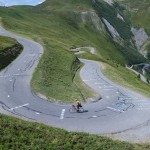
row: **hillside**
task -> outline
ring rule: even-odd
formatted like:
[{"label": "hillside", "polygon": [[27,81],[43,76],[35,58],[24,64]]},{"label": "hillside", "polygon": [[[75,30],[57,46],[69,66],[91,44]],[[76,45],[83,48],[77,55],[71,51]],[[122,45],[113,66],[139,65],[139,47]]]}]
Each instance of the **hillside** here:
[{"label": "hillside", "polygon": [[[117,2],[115,6],[111,6],[105,2],[101,1],[98,2],[98,8],[94,6],[91,0],[64,0],[60,1],[52,0],[48,0],[42,4],[35,7],[27,6],[21,6],[5,8],[0,8],[0,15],[4,26],[9,29],[20,34],[30,37],[39,42],[44,46],[45,52],[34,74],[32,82],[32,88],[37,92],[47,96],[47,98],[52,99],[62,100],[66,102],[72,101],[76,98],[82,100],[95,95],[84,86],[79,84],[81,82],[79,78],[75,81],[76,72],[81,66],[81,64],[76,56],[69,50],[73,48],[84,47],[95,47],[97,54],[97,56],[91,54],[87,52],[86,54],[82,55],[82,58],[88,58],[102,61],[110,65],[111,69],[113,69],[112,76],[116,73],[119,76],[121,83],[126,83],[129,87],[134,88],[137,90],[146,94],[150,92],[150,87],[139,80],[136,75],[125,69],[125,64],[131,65],[148,62],[136,49],[132,40],[130,28],[131,23],[125,13],[121,11],[121,7]],[[101,17],[106,19],[105,22],[110,22],[113,24],[112,20],[118,21],[115,27],[121,38],[117,39],[113,39],[111,34]],[[119,11],[126,19],[126,23],[117,19],[115,15]],[[106,9],[107,14],[102,10]],[[123,26],[125,30],[121,30]],[[133,77],[132,81],[129,77]],[[103,12],[101,16],[101,11]]]},{"label": "hillside", "polygon": [[0,36],[0,70],[2,69],[11,63],[20,53],[22,49],[22,47],[19,43],[18,44],[16,40],[6,37]]},{"label": "hillside", "polygon": [[4,150],[13,149],[27,149],[38,150],[45,149],[56,150],[61,149],[68,150],[72,149],[73,150],[81,149],[86,150],[92,150],[90,149],[97,150],[148,150],[150,147],[149,145],[130,144],[125,142],[114,141],[110,139],[94,135],[87,134],[83,133],[68,132],[64,130],[45,126],[45,125],[35,123],[31,123],[13,118],[0,115],[0,149]]},{"label": "hillside", "polygon": [[[138,46],[138,50],[147,58],[150,60],[150,37],[149,39],[150,31],[150,8],[149,10],[150,5],[149,0],[139,1],[141,0],[131,0],[133,1],[125,0],[117,0],[120,2],[128,9],[131,15],[131,21],[133,25],[136,29],[136,34],[138,39],[139,38],[144,41]],[[139,69],[137,69],[140,73],[144,74],[142,70],[145,67],[147,68],[143,71],[147,73],[145,74],[150,81],[150,66],[148,67],[145,66],[148,66],[146,65],[140,64],[138,67],[134,67]],[[141,67],[142,66],[144,67]]]},{"label": "hillside", "polygon": [[118,0],[118,1],[123,3],[121,4],[125,4],[131,13],[131,17],[132,21],[135,26],[143,27],[148,33],[149,35],[150,33],[150,27],[149,23],[150,21],[149,14],[150,16],[150,11],[149,9],[150,5],[149,0],[139,1],[141,0],[131,0],[133,1],[127,0]]},{"label": "hillside", "polygon": [[16,44],[16,41],[10,38],[6,37],[0,36],[0,51],[4,50],[2,49],[7,49],[5,48],[11,47]]},{"label": "hillside", "polygon": [[[105,75],[122,85],[130,88],[150,97],[150,86],[139,79],[139,73],[145,76],[149,82],[149,55],[148,51],[149,45],[149,39],[146,38],[149,36],[149,23],[137,24],[141,22],[140,17],[136,20],[136,15],[132,11],[136,5],[142,12],[141,4],[145,4],[144,8],[148,10],[149,2],[141,3],[133,0],[133,3],[128,0],[118,0],[119,3],[109,0],[47,0],[42,4],[35,7],[30,6],[0,7],[0,23],[6,28],[11,31],[32,39],[40,43],[44,48],[44,53],[34,73],[31,85],[34,90],[39,94],[51,100],[59,100],[65,102],[73,102],[76,98],[84,102],[87,98],[97,96],[97,95],[81,81],[79,74],[80,70],[83,65],[79,59],[84,58],[90,59],[98,61],[102,64],[102,69]],[[74,150],[78,149],[89,150],[150,150],[150,144],[135,144],[118,141],[114,141],[106,137],[84,133],[69,132],[61,129],[50,127],[35,122],[29,122],[10,117],[4,115],[0,115],[0,149],[34,149],[39,150],[44,149],[61,150]],[[97,128],[102,129],[97,120],[92,120],[96,117],[101,116],[101,112],[106,121],[103,124],[103,117],[99,120],[106,128],[114,126],[112,123],[108,123],[109,118],[115,122],[115,128],[119,127],[118,122],[116,118],[120,117],[121,128],[123,124],[128,129],[127,125],[130,120],[132,130],[142,130],[143,124],[133,128],[132,119],[136,120],[135,116],[137,116],[137,120],[141,123],[147,111],[143,111],[140,107],[141,99],[137,100],[136,102],[141,111],[132,108],[136,115],[132,117],[132,111],[129,109],[134,105],[127,101],[129,97],[123,99],[118,97],[118,101],[114,97],[116,105],[119,110],[109,107],[103,109],[98,108],[98,110],[94,107],[97,103],[93,105],[96,116],[92,114],[91,120],[86,118],[87,122],[80,116],[75,119],[75,113],[71,121],[72,125],[76,127],[75,122],[81,126],[80,121],[84,122],[86,127],[88,122],[92,122],[96,128],[94,123],[98,123]],[[30,101],[30,106],[26,105],[17,105],[25,101],[21,100],[17,90],[18,99],[11,94],[7,96],[8,100],[4,98],[8,102],[9,108],[2,100],[1,106],[5,109],[15,114],[26,117],[32,114],[36,121],[43,120],[60,123],[61,127],[63,124],[62,120],[51,120],[51,111],[54,116],[53,107],[46,107],[48,102],[41,100],[45,105],[41,103],[35,103],[40,100],[33,94],[34,98],[29,99],[25,96],[28,102],[33,99],[33,105]],[[1,69],[7,66],[20,54],[22,47],[18,42],[10,38],[0,37],[0,64],[6,62]],[[137,38],[138,33],[142,33],[144,38],[143,42]],[[62,115],[61,111],[65,110],[64,105],[60,110],[55,108],[58,112],[57,116]],[[5,53],[17,49],[15,55],[4,55],[13,53]],[[121,120],[125,115],[127,119],[125,123]],[[143,99],[143,109],[147,104]],[[12,101],[15,106],[11,106],[10,100]],[[112,99],[110,96],[110,102],[112,106]],[[123,110],[122,117],[120,109]],[[136,136],[132,134],[125,136]],[[67,122],[64,118],[64,123],[67,124]],[[96,69],[97,76],[100,77]],[[4,81],[4,91],[6,86]],[[128,107],[126,111],[123,107]],[[128,131],[123,133],[128,135]],[[24,85],[21,78],[20,82]],[[9,78],[8,85],[11,81]],[[133,71],[137,71],[136,75]],[[19,85],[16,89],[20,89]],[[143,14],[146,15],[146,10]],[[106,126],[107,123],[111,126]],[[109,117],[107,120],[107,113]],[[105,110],[108,108],[108,112]],[[145,130],[147,135],[147,130]]]}]

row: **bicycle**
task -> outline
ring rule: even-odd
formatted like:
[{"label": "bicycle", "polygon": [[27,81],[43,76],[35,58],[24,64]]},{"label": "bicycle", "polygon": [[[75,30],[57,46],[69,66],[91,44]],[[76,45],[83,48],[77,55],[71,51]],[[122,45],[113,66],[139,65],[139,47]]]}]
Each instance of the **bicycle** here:
[{"label": "bicycle", "polygon": [[70,109],[69,107],[69,112],[72,113],[82,113],[86,111],[82,108],[84,107],[80,107],[78,111],[77,107],[74,105],[72,105]]}]

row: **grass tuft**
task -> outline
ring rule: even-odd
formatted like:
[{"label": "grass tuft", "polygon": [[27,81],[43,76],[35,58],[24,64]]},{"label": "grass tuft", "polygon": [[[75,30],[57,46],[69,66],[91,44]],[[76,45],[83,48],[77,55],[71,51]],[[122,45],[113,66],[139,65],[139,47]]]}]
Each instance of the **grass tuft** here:
[{"label": "grass tuft", "polygon": [[150,146],[150,145],[146,145],[132,144],[126,142],[114,141],[108,138],[103,137],[84,133],[67,132],[67,131],[60,129],[49,127],[42,124],[35,123],[31,123],[17,119],[11,117],[7,117],[3,115],[0,115],[0,149],[5,150],[12,149],[27,149],[38,150],[45,149],[56,150],[60,149],[69,150],[78,150],[76,149],[83,150],[135,150],[149,150]]}]

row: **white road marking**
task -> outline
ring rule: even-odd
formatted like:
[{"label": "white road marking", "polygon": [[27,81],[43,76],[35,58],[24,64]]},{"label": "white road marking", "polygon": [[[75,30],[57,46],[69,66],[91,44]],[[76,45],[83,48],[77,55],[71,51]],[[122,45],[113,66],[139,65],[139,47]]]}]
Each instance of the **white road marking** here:
[{"label": "white road marking", "polygon": [[41,114],[37,112],[36,112],[37,115]]},{"label": "white road marking", "polygon": [[92,116],[92,118],[97,118],[99,116]]},{"label": "white road marking", "polygon": [[19,76],[21,74],[13,74],[13,76]]},{"label": "white road marking", "polygon": [[61,120],[64,119],[65,109],[62,109],[62,111],[60,117]]},{"label": "white road marking", "polygon": [[108,91],[111,90],[113,89],[105,89],[107,88],[104,89],[102,89],[107,91],[108,90]]},{"label": "white road marking", "polygon": [[115,86],[110,86],[112,85],[108,86],[108,87],[113,88]]},{"label": "white road marking", "polygon": [[123,97],[125,98],[121,97],[120,96],[120,100],[129,100],[133,99],[129,97],[130,98]]},{"label": "white road marking", "polygon": [[104,86],[106,84],[101,82],[99,83],[95,82],[96,85],[99,85]]},{"label": "white road marking", "polygon": [[138,108],[136,109],[141,111],[144,110],[150,110],[150,108],[148,107],[140,107]]},{"label": "white road marking", "polygon": [[106,87],[102,89],[105,90],[111,90],[114,94],[116,89],[114,88]]},{"label": "white road marking", "polygon": [[97,82],[94,84],[99,85],[102,83],[97,83]]},{"label": "white road marking", "polygon": [[112,107],[108,107],[106,108],[117,112],[125,112],[123,111]]},{"label": "white road marking", "polygon": [[97,79],[91,79],[87,80],[83,80],[84,82],[89,81],[97,81]]},{"label": "white road marking", "polygon": [[12,76],[19,76],[21,74],[12,74],[14,75],[10,75],[0,76],[0,78],[6,78]]},{"label": "white road marking", "polygon": [[30,104],[29,103],[22,105],[9,109],[12,110],[24,107],[24,106],[28,106]]}]

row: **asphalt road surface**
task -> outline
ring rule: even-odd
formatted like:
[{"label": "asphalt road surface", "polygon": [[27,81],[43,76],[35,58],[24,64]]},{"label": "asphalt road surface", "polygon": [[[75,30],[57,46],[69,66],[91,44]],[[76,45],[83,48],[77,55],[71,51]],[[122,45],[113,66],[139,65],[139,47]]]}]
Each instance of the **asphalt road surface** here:
[{"label": "asphalt road surface", "polygon": [[0,35],[11,37],[17,39],[18,42],[24,46],[24,50],[20,56],[6,68],[0,72],[0,112],[4,114],[11,115],[24,119],[41,123],[48,125],[65,129],[71,131],[85,132],[103,135],[108,136],[127,141],[137,142],[150,140],[150,98],[146,98],[130,90],[123,88],[107,79],[101,72],[100,64],[98,62],[87,60],[80,60],[85,64],[80,73],[80,75],[83,81],[96,92],[102,94],[102,100],[95,102],[91,102],[84,104],[84,109],[89,111],[88,112],[78,113],[70,113],[69,111],[70,105],[65,105],[54,103],[49,102],[39,97],[31,90],[30,85],[30,81],[32,77],[33,72],[36,67],[43,52],[43,49],[41,45],[33,41],[21,37],[7,31],[1,27],[0,30]]}]

